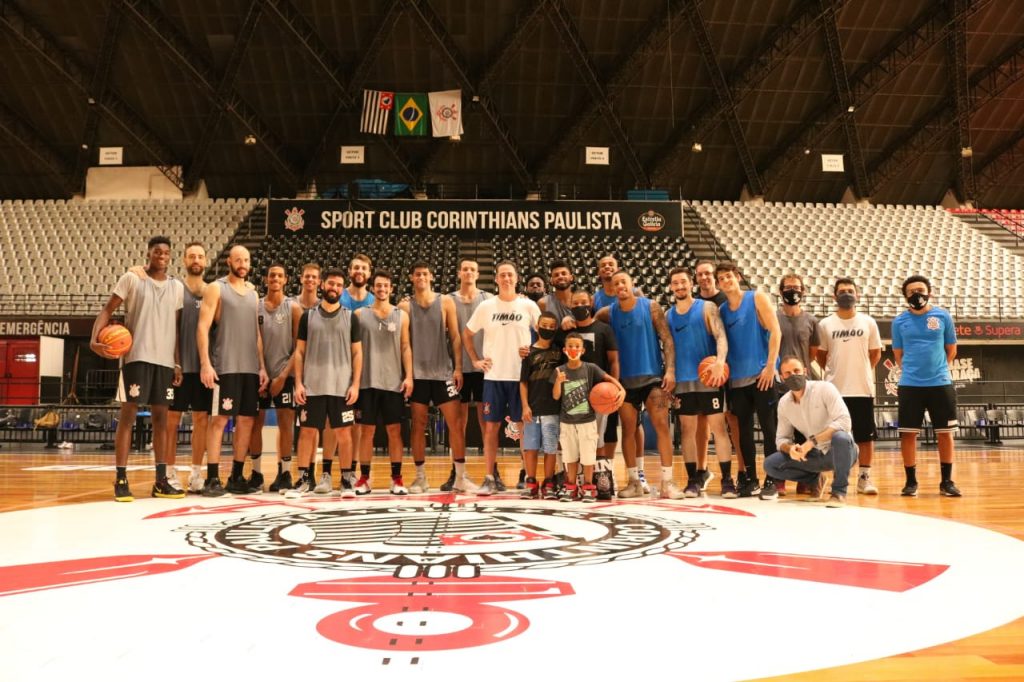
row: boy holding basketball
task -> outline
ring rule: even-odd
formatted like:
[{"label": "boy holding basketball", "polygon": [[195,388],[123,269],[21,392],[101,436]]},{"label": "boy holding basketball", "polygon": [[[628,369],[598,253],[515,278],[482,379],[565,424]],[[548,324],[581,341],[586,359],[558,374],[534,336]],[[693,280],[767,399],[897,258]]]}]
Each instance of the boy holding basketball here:
[{"label": "boy holding basketball", "polygon": [[[573,332],[566,337],[564,353],[568,359],[566,363],[556,368],[553,383],[552,396],[562,405],[559,417],[561,427],[560,438],[563,460],[567,469],[567,483],[559,499],[568,502],[578,498],[584,502],[595,502],[597,498],[597,487],[591,483],[597,454],[598,438],[596,414],[590,402],[591,389],[601,381],[611,382],[618,390],[614,403],[607,407],[616,411],[623,403],[626,393],[620,382],[593,363],[583,362],[584,342],[580,334]],[[579,464],[583,464],[584,484],[579,492],[576,484]]]}]

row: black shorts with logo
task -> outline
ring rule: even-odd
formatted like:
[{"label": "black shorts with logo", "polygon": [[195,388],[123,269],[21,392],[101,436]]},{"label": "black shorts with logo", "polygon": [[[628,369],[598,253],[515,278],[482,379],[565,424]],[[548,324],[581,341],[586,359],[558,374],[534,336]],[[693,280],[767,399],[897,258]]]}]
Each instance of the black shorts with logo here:
[{"label": "black shorts with logo", "polygon": [[674,409],[676,416],[687,416],[720,414],[724,412],[725,402],[725,389],[721,388],[716,391],[707,392],[695,391],[684,392],[676,395],[679,401],[679,406]]},{"label": "black shorts with logo", "polygon": [[294,378],[289,376],[286,380],[282,389],[278,394],[273,396],[269,395],[269,385],[266,392],[259,394],[258,406],[260,410],[266,410],[271,408],[286,409],[294,409]]},{"label": "black shorts with logo", "polygon": [[255,417],[258,412],[258,400],[259,378],[258,374],[231,374],[221,375],[217,384],[213,390],[213,399],[211,416],[234,416]]},{"label": "black shorts with logo", "polygon": [[173,385],[174,372],[173,368],[146,362],[139,361],[125,364],[122,368],[119,378],[117,397],[119,402],[128,402],[140,405],[168,405],[174,398]]},{"label": "black shorts with logo", "polygon": [[460,392],[456,388],[453,380],[444,381],[440,380],[433,380],[419,379],[414,381],[413,391],[410,398],[410,402],[437,406],[460,398]]},{"label": "black shorts with logo", "polygon": [[181,386],[173,387],[173,399],[170,409],[176,412],[185,412],[189,411],[210,413],[211,412],[213,391],[202,384],[199,373],[187,373],[183,375]]},{"label": "black shorts with logo", "polygon": [[306,404],[299,408],[299,423],[301,428],[310,428],[321,430],[329,423],[331,428],[351,427],[356,421],[356,411],[354,405],[348,405],[344,396],[326,396],[311,396],[307,398]]}]

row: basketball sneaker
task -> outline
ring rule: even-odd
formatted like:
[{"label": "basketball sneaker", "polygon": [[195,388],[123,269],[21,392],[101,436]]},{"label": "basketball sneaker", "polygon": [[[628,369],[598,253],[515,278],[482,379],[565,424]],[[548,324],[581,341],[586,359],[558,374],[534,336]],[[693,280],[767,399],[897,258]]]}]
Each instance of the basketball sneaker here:
[{"label": "basketball sneaker", "polygon": [[918,494],[918,483],[908,483],[901,489],[901,496],[910,497],[916,497]]},{"label": "basketball sneaker", "polygon": [[162,478],[155,481],[152,488],[152,496],[157,498],[178,499],[185,497],[185,492],[182,490],[177,490],[172,487],[167,478]]},{"label": "basketball sneaker", "polygon": [[372,492],[368,477],[364,476],[360,476],[356,483],[355,488],[355,494],[360,496],[368,494]]},{"label": "basketball sneaker", "polygon": [[495,491],[500,493],[506,491],[507,487],[502,480],[497,465],[495,465],[493,472],[493,477],[494,481]]},{"label": "basketball sneaker", "polygon": [[313,490],[313,493],[317,495],[329,495],[332,491],[332,484],[331,475],[325,472],[321,476],[319,481]]},{"label": "basketball sneaker", "polygon": [[684,490],[684,496],[687,498],[699,498],[704,494],[699,479],[698,480],[688,481],[687,485]]},{"label": "basketball sneaker", "polygon": [[683,499],[685,495],[684,491],[679,489],[678,485],[669,479],[661,482],[659,495],[661,498],[674,500]]},{"label": "basketball sneaker", "polygon": [[597,487],[592,484],[584,484],[581,488],[580,501],[587,503],[593,503],[597,501]]},{"label": "basketball sneaker", "polygon": [[857,490],[858,494],[873,495],[878,495],[878,489],[872,481],[870,477],[870,473],[866,471],[859,474],[857,482]]},{"label": "basketball sneaker", "polygon": [[237,476],[229,476],[225,488],[228,493],[244,495],[249,493],[249,488],[248,481],[241,475]]},{"label": "basketball sneaker", "polygon": [[247,483],[248,493],[251,494],[263,494],[264,477],[261,472],[253,471],[251,473]]},{"label": "basketball sneaker", "polygon": [[488,496],[493,495],[496,491],[495,479],[491,476],[486,476],[483,482],[476,491],[476,494],[480,496]]},{"label": "basketball sneaker", "polygon": [[721,485],[721,497],[724,499],[734,499],[738,497],[738,493],[736,485],[732,478],[723,478]]},{"label": "basketball sneaker", "polygon": [[621,499],[625,499],[638,498],[647,495],[639,479],[630,479],[625,487],[621,488],[618,493],[618,497]]},{"label": "basketball sneaker", "polygon": [[699,487],[702,492],[706,491],[709,484],[715,477],[714,473],[710,469],[706,469],[701,472],[699,482]]},{"label": "basketball sneaker", "polygon": [[296,483],[294,487],[282,492],[287,499],[296,499],[310,495],[314,490],[314,485],[311,479],[307,476],[301,476]]},{"label": "basketball sneaker", "polygon": [[646,479],[644,471],[641,468],[638,472],[638,478],[640,485],[642,489],[643,495],[650,495],[651,489]]},{"label": "basketball sneaker", "polygon": [[952,480],[945,480],[940,483],[939,489],[942,496],[953,497],[961,497],[962,493]]},{"label": "basketball sneaker", "polygon": [[525,487],[526,473],[525,469],[520,469],[517,483],[516,488],[522,491]]},{"label": "basketball sneaker", "polygon": [[453,491],[453,487],[455,482],[456,471],[453,465],[450,470],[449,476],[447,480],[439,487],[442,492],[449,492]]},{"label": "basketball sneaker", "polygon": [[564,486],[560,491],[558,495],[558,500],[561,502],[571,502],[576,500],[578,487],[573,484]]},{"label": "basketball sneaker", "polygon": [[740,498],[758,496],[761,491],[761,487],[757,479],[755,478],[748,477],[745,481],[741,482],[738,491],[738,495]]},{"label": "basketball sneaker", "polygon": [[130,490],[127,479],[116,479],[114,486],[114,499],[118,502],[131,502],[135,500]]},{"label": "basketball sneaker", "polygon": [[413,494],[418,494],[427,492],[430,489],[424,473],[417,472],[415,479],[409,487],[409,492]]},{"label": "basketball sneaker", "polygon": [[219,497],[224,496],[227,492],[220,481],[219,477],[215,477],[204,480],[205,481],[200,494],[205,497]]},{"label": "basketball sneaker", "polygon": [[534,477],[529,477],[524,480],[524,486],[520,493],[520,499],[527,500],[534,500],[539,498],[539,486],[537,481]]},{"label": "basketball sneaker", "polygon": [[409,495],[409,490],[404,486],[402,476],[393,477],[389,492],[393,495]]},{"label": "basketball sneaker", "polygon": [[776,500],[780,496],[776,485],[773,479],[769,478],[766,478],[764,484],[761,488],[759,495],[760,500]]},{"label": "basketball sneaker", "polygon": [[285,469],[278,473],[275,479],[269,487],[269,492],[278,492],[282,494],[293,487],[292,476],[290,470]]},{"label": "basketball sneaker", "polygon": [[343,473],[339,488],[340,497],[347,499],[353,498],[357,495],[354,489],[354,482],[350,477]]},{"label": "basketball sneaker", "polygon": [[201,494],[204,486],[204,480],[201,473],[195,472],[191,472],[188,483],[188,493]]},{"label": "basketball sneaker", "polygon": [[182,486],[175,467],[170,465],[167,469],[167,480],[170,486],[175,490],[182,493],[183,496],[185,492]]},{"label": "basketball sneaker", "polygon": [[542,486],[542,497],[546,500],[558,500],[559,498],[558,489],[554,481],[550,479],[545,479]]},{"label": "basketball sneaker", "polygon": [[467,493],[471,494],[477,492],[480,487],[468,477],[470,476],[464,474],[462,477],[454,481],[451,490],[452,492],[461,493]]}]

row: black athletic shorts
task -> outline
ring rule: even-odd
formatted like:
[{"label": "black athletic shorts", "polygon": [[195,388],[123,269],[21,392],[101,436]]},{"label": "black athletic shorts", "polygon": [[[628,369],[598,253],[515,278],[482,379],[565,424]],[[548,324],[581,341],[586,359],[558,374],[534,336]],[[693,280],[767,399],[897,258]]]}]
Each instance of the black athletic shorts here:
[{"label": "black athletic shorts", "polygon": [[870,397],[844,397],[843,399],[850,413],[852,426],[851,431],[855,443],[869,442],[876,440],[877,435],[874,417],[874,399]]},{"label": "black athletic shorts", "polygon": [[231,374],[221,375],[218,382],[213,390],[213,395],[211,416],[234,416],[255,417],[258,412],[258,398],[259,378],[258,374]]},{"label": "black athletic shorts", "polygon": [[128,402],[140,405],[167,405],[174,399],[173,386],[174,372],[173,368],[146,362],[139,361],[126,364],[122,367],[119,379],[117,398],[119,402]]},{"label": "black athletic shorts", "polygon": [[361,390],[359,395],[356,418],[359,424],[366,425],[373,425],[382,424],[387,425],[400,423],[405,413],[405,400],[403,394],[399,392],[371,388]]},{"label": "black athletic shorts", "polygon": [[305,404],[299,408],[299,424],[301,428],[310,428],[322,430],[328,422],[331,428],[349,427],[355,423],[355,406],[347,404],[344,396],[309,396]]},{"label": "black athletic shorts", "polygon": [[477,371],[475,372],[468,372],[463,374],[463,385],[460,392],[461,402],[466,403],[481,403],[483,399],[484,373]]},{"label": "black athletic shorts", "polygon": [[440,380],[433,380],[419,379],[414,381],[413,391],[410,398],[410,402],[437,406],[460,398],[460,393],[456,388],[453,380],[444,381]]},{"label": "black athletic shorts", "polygon": [[603,436],[603,444],[618,443],[618,433],[617,433],[619,424],[618,411],[607,415],[607,424]]},{"label": "black athletic shorts", "polygon": [[265,410],[272,408],[294,409],[294,377],[288,377],[285,382],[280,393],[274,396],[269,396],[269,385],[265,393],[259,394],[258,406],[260,410]]},{"label": "black athletic shorts", "polygon": [[679,402],[679,406],[673,410],[676,416],[687,416],[721,414],[724,410],[725,400],[725,389],[720,387],[717,391],[709,392],[690,391],[675,395]]},{"label": "black athletic shorts", "polygon": [[185,373],[181,385],[173,388],[173,399],[170,409],[176,412],[203,412],[207,413],[211,412],[213,391],[202,384],[199,373]]},{"label": "black athletic shorts", "polygon": [[956,392],[952,384],[942,386],[920,387],[898,386],[898,430],[902,433],[918,433],[922,430],[925,411],[927,410],[936,433],[955,431],[958,426]]},{"label": "black athletic shorts", "polygon": [[627,388],[624,402],[632,405],[638,412],[642,410],[646,401],[652,390],[660,386],[658,381],[640,387],[632,388]]}]

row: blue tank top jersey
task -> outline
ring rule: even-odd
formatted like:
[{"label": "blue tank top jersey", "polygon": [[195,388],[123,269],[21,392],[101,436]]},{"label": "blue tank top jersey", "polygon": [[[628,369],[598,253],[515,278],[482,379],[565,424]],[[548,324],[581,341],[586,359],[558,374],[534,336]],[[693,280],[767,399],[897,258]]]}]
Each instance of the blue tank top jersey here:
[{"label": "blue tank top jersey", "polygon": [[599,287],[595,292],[593,298],[593,310],[595,313],[604,307],[612,305],[618,298],[614,295],[609,295],[605,293],[603,287]]},{"label": "blue tank top jersey", "polygon": [[705,357],[717,354],[717,345],[713,336],[708,332],[704,317],[706,300],[695,300],[686,314],[679,314],[673,305],[667,313],[667,321],[673,338],[675,350],[675,376],[677,382],[698,381],[698,365]]},{"label": "blue tank top jersey", "polygon": [[663,376],[662,358],[658,339],[653,326],[650,310],[651,300],[640,296],[631,311],[623,312],[617,299],[610,307],[610,323],[619,346],[620,374],[622,379],[627,380],[634,377],[658,377]]},{"label": "blue tank top jersey", "polygon": [[757,376],[767,364],[769,331],[762,326],[758,318],[755,302],[755,291],[745,291],[739,308],[735,311],[730,310],[728,302],[723,303],[719,310],[725,328],[729,346],[727,360],[730,372],[730,385],[739,385],[742,380]]}]

